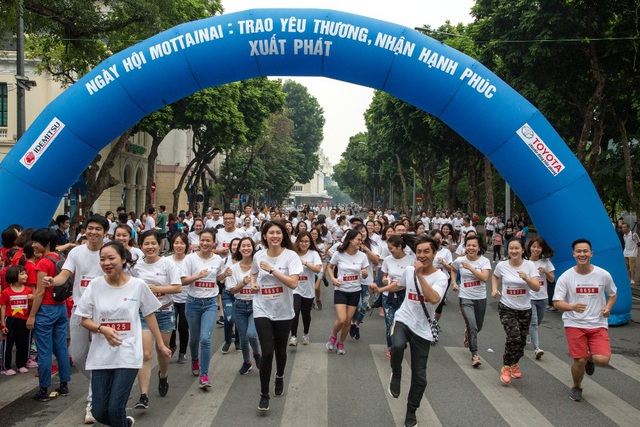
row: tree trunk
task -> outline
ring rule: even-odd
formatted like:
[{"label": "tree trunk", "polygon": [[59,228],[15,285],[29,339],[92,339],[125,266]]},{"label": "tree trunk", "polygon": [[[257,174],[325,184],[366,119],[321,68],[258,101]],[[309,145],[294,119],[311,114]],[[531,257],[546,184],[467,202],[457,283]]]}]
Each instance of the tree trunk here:
[{"label": "tree trunk", "polygon": [[399,155],[396,153],[397,166],[400,179],[402,187],[402,204],[403,210],[406,210],[408,206],[407,201],[408,201],[407,188],[406,180],[404,176],[401,161]]},{"label": "tree trunk", "polygon": [[586,146],[590,138],[590,134],[596,110],[598,105],[601,101],[605,86],[606,80],[600,69],[597,57],[593,43],[589,43],[586,48],[590,63],[591,73],[596,82],[596,87],[584,111],[583,125],[577,149],[577,156],[581,163],[586,167],[585,161],[586,159]]},{"label": "tree trunk", "polygon": [[194,157],[185,168],[185,169],[176,188],[173,192],[173,201],[172,212],[178,212],[179,200],[183,185],[193,166],[197,161],[197,156]]},{"label": "tree trunk", "polygon": [[[152,139],[151,144],[149,149],[147,173],[146,187],[145,196],[145,212],[148,212],[148,210],[152,205],[152,194],[151,190],[152,184],[155,180],[156,174],[155,172],[156,168],[156,160],[158,156],[158,148],[164,137],[158,134],[151,134]],[[157,206],[157,200],[154,200],[154,201]]]},{"label": "tree trunk", "polygon": [[589,153],[589,159],[587,171],[592,179],[594,175],[599,162],[601,150],[601,146],[603,137],[604,129],[604,116],[601,112],[595,119],[593,136]]},{"label": "tree trunk", "polygon": [[493,184],[493,170],[492,165],[488,157],[484,156],[484,172],[485,194],[485,204],[487,213],[495,212],[495,206]]},{"label": "tree trunk", "polygon": [[616,115],[618,126],[620,131],[621,143],[623,151],[625,174],[625,182],[626,190],[632,205],[636,213],[640,213],[640,201],[635,191],[634,187],[633,170],[631,160],[630,145],[626,128],[626,121]]}]

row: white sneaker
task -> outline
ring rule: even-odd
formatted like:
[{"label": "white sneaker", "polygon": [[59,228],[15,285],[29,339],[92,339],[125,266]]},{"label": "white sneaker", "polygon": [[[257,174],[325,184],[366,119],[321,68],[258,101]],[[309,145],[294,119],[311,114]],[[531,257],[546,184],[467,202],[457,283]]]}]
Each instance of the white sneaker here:
[{"label": "white sneaker", "polygon": [[303,335],[302,340],[302,344],[305,345],[309,345],[310,343],[310,341],[309,336],[305,335]]},{"label": "white sneaker", "polygon": [[542,349],[538,348],[534,350],[534,352],[536,360],[540,360],[543,355],[544,355],[544,351]]},{"label": "white sneaker", "polygon": [[128,427],[130,427],[134,425],[135,424],[135,420],[132,416],[128,416],[126,417],[127,419]]},{"label": "white sneaker", "polygon": [[86,410],[84,422],[86,424],[94,424],[96,421],[91,412],[92,408],[92,404],[90,403],[88,403],[86,407]]},{"label": "white sneaker", "polygon": [[289,345],[290,346],[295,346],[293,347],[297,346],[297,337],[293,336],[290,338]]}]

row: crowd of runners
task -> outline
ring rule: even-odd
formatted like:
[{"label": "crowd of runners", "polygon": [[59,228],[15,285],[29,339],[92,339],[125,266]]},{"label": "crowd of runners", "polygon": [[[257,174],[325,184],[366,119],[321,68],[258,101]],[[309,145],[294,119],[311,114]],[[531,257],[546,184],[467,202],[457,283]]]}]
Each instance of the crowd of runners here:
[{"label": "crowd of runners", "polygon": [[[33,398],[45,402],[53,395],[68,395],[72,364],[91,380],[84,422],[130,427],[136,420],[125,412],[130,394],[138,395],[136,411],[150,408],[150,384],[157,384],[159,397],[169,395],[168,365],[174,356],[179,364],[189,365],[203,392],[211,387],[212,330],[217,323],[224,327],[223,353],[241,349],[240,376],[259,369],[259,411],[269,411],[270,397],[284,394],[287,346],[309,345],[313,310],[323,310],[323,301],[332,291],[336,320],[327,334],[326,351],[348,355],[348,338],[361,339],[365,312],[378,309],[386,324],[386,354],[390,361],[389,394],[399,398],[405,348],[410,350],[411,384],[407,397],[406,426],[417,425],[416,413],[426,388],[427,362],[431,345],[436,343],[447,292],[456,292],[466,327],[460,334],[462,344],[470,350],[470,365],[481,370],[478,340],[483,327],[488,295],[499,300],[499,315],[506,336],[499,382],[507,384],[524,376],[518,364],[529,342],[537,360],[544,356],[538,327],[548,309],[562,311],[568,345],[573,360],[571,400],[582,401],[582,377],[607,364],[611,355],[606,322],[615,300],[616,288],[608,272],[590,264],[592,243],[580,238],[571,245],[576,265],[556,279],[552,259],[554,252],[542,237],[529,237],[525,218],[507,219],[489,213],[484,221],[458,212],[421,213],[415,222],[390,210],[356,213],[331,209],[328,216],[309,208],[284,213],[276,208],[255,211],[249,205],[241,212],[212,208],[201,219],[186,211],[167,215],[164,205],[139,216],[123,209],[87,217],[73,241],[69,241],[69,217],[60,214],[50,228],[32,229],[13,224],[2,232],[1,308],[2,348],[2,374],[11,376],[37,368],[39,387]],[[52,370],[58,371],[60,384],[51,391]],[[154,351],[158,362],[157,374],[151,371]]]}]

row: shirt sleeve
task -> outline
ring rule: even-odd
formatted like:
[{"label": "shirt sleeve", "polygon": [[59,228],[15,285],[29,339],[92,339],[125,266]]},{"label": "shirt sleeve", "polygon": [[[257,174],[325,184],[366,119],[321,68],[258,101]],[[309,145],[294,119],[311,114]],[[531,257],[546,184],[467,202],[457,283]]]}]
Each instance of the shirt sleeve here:
[{"label": "shirt sleeve", "polygon": [[566,301],[566,294],[567,288],[565,283],[565,279],[566,280],[564,275],[561,275],[556,284],[554,293],[553,298],[554,301]]},{"label": "shirt sleeve", "polygon": [[251,274],[258,274],[260,269],[259,265],[260,259],[259,261],[259,257],[254,256],[253,263],[251,271]]},{"label": "shirt sleeve", "polygon": [[[76,301],[77,306],[76,307],[75,314],[81,317],[86,318],[92,319],[93,317],[94,307],[93,298],[92,296],[94,287],[94,283],[90,283],[90,286],[87,287],[79,301]],[[93,279],[92,282],[95,280],[97,279]]]},{"label": "shirt sleeve", "polygon": [[295,252],[291,251],[291,254],[287,263],[287,266],[289,270],[289,275],[298,275],[302,273],[303,271],[303,266],[299,257]]},{"label": "shirt sleeve", "polygon": [[144,282],[140,281],[140,310],[145,317],[159,309],[162,305]]},{"label": "shirt sleeve", "polygon": [[493,275],[499,278],[501,278],[503,273],[502,270],[503,270],[502,263],[498,263],[498,264],[495,269],[493,273]]},{"label": "shirt sleeve", "polygon": [[167,270],[169,280],[169,284],[172,285],[180,284],[181,286],[181,273],[179,268],[172,262],[168,260],[164,262]]}]

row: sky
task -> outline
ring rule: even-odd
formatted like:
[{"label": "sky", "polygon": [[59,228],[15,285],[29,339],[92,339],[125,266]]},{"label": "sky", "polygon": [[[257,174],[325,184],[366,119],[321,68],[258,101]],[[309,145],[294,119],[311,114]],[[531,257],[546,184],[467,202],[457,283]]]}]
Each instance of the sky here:
[{"label": "sky", "polygon": [[[337,10],[379,19],[413,28],[422,26],[426,24],[437,27],[449,20],[454,24],[461,22],[468,23],[473,20],[469,14],[475,0],[394,0],[390,1],[374,0],[222,0],[226,13],[236,12],[256,8],[316,8]],[[339,81],[320,77],[290,77],[294,80],[306,86],[310,94],[316,98],[323,109],[326,122],[324,129],[324,139],[321,146],[333,165],[339,162],[351,136],[366,130],[363,114],[370,104],[373,94],[373,89]]]}]

